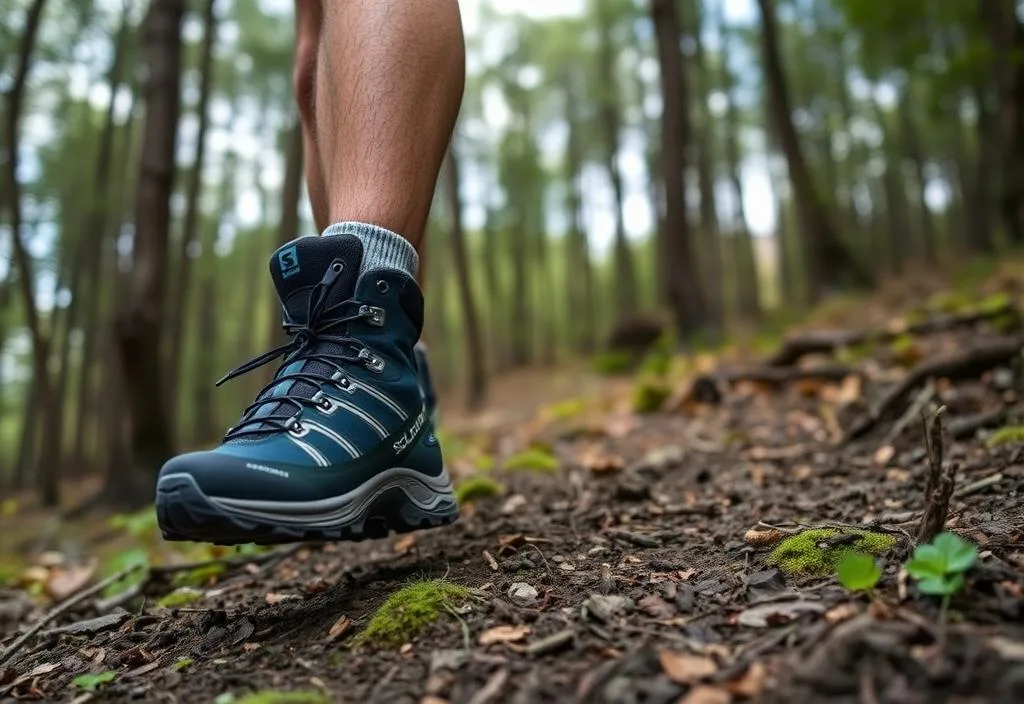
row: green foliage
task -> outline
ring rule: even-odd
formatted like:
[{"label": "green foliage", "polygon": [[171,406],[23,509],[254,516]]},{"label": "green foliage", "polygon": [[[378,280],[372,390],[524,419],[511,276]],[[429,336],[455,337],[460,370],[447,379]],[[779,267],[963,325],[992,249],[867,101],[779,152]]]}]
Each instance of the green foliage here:
[{"label": "green foliage", "polygon": [[577,418],[585,414],[588,409],[588,404],[586,400],[581,398],[575,398],[548,405],[545,410],[548,415],[555,421],[565,421]]},{"label": "green foliage", "polygon": [[180,672],[190,667],[194,664],[194,660],[189,657],[181,657],[174,663],[173,668],[174,670]]},{"label": "green foliage", "polygon": [[214,700],[216,704],[330,704],[331,700],[323,693],[312,691],[302,691],[280,692],[267,690],[251,693],[239,699],[230,693],[221,694]]},{"label": "green foliage", "polygon": [[[843,557],[850,552],[859,552],[876,555],[886,552],[894,546],[896,541],[893,536],[856,529],[823,528],[807,530],[782,540],[774,549],[767,559],[768,564],[776,566],[786,573],[792,575],[803,575],[824,576],[834,573]],[[852,542],[838,541],[841,536],[857,536]]]},{"label": "green foliage", "polygon": [[551,452],[537,448],[531,448],[507,458],[503,465],[505,470],[512,471],[522,470],[552,473],[556,471],[561,464]]},{"label": "green foliage", "polygon": [[158,605],[167,608],[174,608],[181,607],[199,600],[205,595],[202,591],[188,587],[181,587],[168,594],[158,600]]},{"label": "green foliage", "polygon": [[986,443],[989,448],[993,448],[1009,444],[1018,445],[1024,443],[1024,425],[1011,425],[1009,426],[1004,426],[994,431],[988,438]]},{"label": "green foliage", "polygon": [[460,505],[480,499],[500,496],[504,491],[504,486],[498,482],[487,476],[475,475],[460,482],[456,485],[454,493],[456,501]]},{"label": "green foliage", "polygon": [[881,571],[873,557],[868,554],[855,551],[850,551],[841,557],[837,566],[837,576],[841,584],[847,589],[853,591],[870,591],[875,587],[881,576]]},{"label": "green foliage", "polygon": [[116,677],[116,673],[112,671],[108,671],[98,674],[85,674],[75,677],[72,681],[72,685],[90,692],[97,691],[101,685],[114,681]]},{"label": "green foliage", "polygon": [[856,364],[874,355],[876,348],[876,342],[867,340],[858,344],[846,346],[839,349],[836,355],[837,361],[844,364]]},{"label": "green foliage", "polygon": [[929,544],[921,545],[916,548],[912,558],[906,565],[907,572],[917,580],[917,587],[922,593],[947,597],[958,592],[964,586],[964,574],[977,560],[977,548],[952,533],[942,532]]},{"label": "green foliage", "polygon": [[226,568],[224,564],[220,563],[214,563],[205,565],[190,570],[177,573],[173,579],[173,585],[180,588],[197,587],[203,586],[211,583],[224,572]]},{"label": "green foliage", "polygon": [[113,529],[124,530],[136,540],[146,540],[156,535],[158,529],[157,518],[155,508],[151,506],[133,514],[116,514],[109,519],[109,524]]},{"label": "green foliage", "polygon": [[105,597],[112,597],[129,589],[140,583],[145,577],[145,568],[150,562],[150,555],[144,548],[134,547],[118,553],[109,561],[103,565],[100,571],[102,575],[109,576],[138,565],[142,569],[137,569],[124,578],[113,583],[106,588],[103,593]]},{"label": "green foliage", "polygon": [[627,352],[623,351],[607,351],[595,355],[592,361],[592,367],[595,373],[605,376],[613,376],[622,375],[630,372],[634,367],[636,363],[634,356]]},{"label": "green foliage", "polygon": [[440,616],[441,611],[473,598],[474,590],[443,580],[425,580],[410,583],[387,598],[374,614],[366,627],[353,641],[358,646],[368,645],[385,648],[396,647],[410,641],[419,635]]},{"label": "green foliage", "polygon": [[633,387],[632,405],[634,412],[643,414],[656,412],[660,410],[671,394],[671,389],[669,385],[663,378],[646,376],[640,378]]}]

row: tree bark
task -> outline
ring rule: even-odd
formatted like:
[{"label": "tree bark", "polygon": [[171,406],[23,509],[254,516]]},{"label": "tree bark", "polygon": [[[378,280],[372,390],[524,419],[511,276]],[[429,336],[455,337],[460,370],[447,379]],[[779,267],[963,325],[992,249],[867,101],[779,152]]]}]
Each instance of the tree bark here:
[{"label": "tree bark", "polygon": [[[50,354],[50,340],[43,330],[35,299],[35,279],[31,258],[23,242],[20,185],[18,181],[19,127],[27,80],[46,0],[33,0],[26,13],[26,20],[18,53],[13,80],[7,96],[7,112],[5,142],[7,146],[6,192],[10,214],[14,263],[19,271],[19,285],[24,307],[25,319],[31,340],[34,392],[26,408],[26,427],[30,427],[30,436],[34,436],[30,419],[34,413],[45,419],[52,415],[53,389],[48,366]],[[40,485],[44,506],[55,506],[60,501],[56,461],[60,444],[53,442],[42,443],[42,452],[39,459]]]},{"label": "tree bark", "polygon": [[580,182],[583,161],[580,140],[580,127],[577,112],[577,99],[570,75],[565,77],[566,82],[565,107],[565,118],[568,129],[566,152],[567,207],[569,224],[566,263],[566,278],[570,299],[570,338],[575,349],[585,354],[593,352],[596,334],[596,322],[594,318],[594,296],[593,271],[590,259],[588,238],[581,221],[582,197]]},{"label": "tree bark", "polygon": [[657,43],[663,101],[661,159],[661,166],[664,189],[664,202],[662,275],[680,341],[701,329],[709,322],[706,301],[694,268],[690,233],[685,211],[684,153],[689,137],[686,116],[688,94],[682,55],[679,49],[679,33],[678,10],[674,0],[651,0],[651,12]]},{"label": "tree bark", "polygon": [[933,265],[937,262],[936,243],[936,229],[934,217],[926,202],[927,178],[925,166],[925,156],[914,120],[911,107],[912,100],[910,78],[897,104],[897,108],[901,129],[901,140],[912,163],[915,175],[920,211],[921,241],[923,257],[926,263]]},{"label": "tree bark", "polygon": [[449,213],[449,239],[455,272],[456,285],[463,317],[463,330],[466,348],[467,388],[467,408],[472,411],[482,407],[486,397],[487,383],[484,352],[471,279],[462,220],[462,207],[459,189],[460,179],[458,160],[454,147],[449,147],[445,172],[445,188]]},{"label": "tree bark", "polygon": [[209,122],[208,105],[212,80],[213,48],[217,34],[216,0],[205,0],[203,22],[204,31],[200,56],[200,85],[196,112],[198,119],[194,157],[187,185],[186,204],[177,269],[177,281],[171,286],[167,318],[170,324],[167,354],[165,361],[168,410],[167,415],[169,421],[177,425],[177,409],[180,396],[178,389],[182,366],[182,360],[185,334],[184,317],[191,276],[192,263],[199,237],[197,224],[198,220],[207,130]]},{"label": "tree bark", "polygon": [[[299,200],[301,191],[303,172],[303,137],[301,121],[295,115],[287,136],[287,146],[285,158],[285,172],[281,195],[281,219],[278,226],[277,241],[282,245],[299,236]],[[274,293],[275,300],[270,321],[269,338],[271,345],[276,345],[283,336],[282,331],[283,312],[276,300],[276,293]]]},{"label": "tree bark", "polygon": [[614,195],[615,219],[614,257],[616,284],[616,313],[620,318],[635,312],[637,304],[636,275],[632,251],[626,236],[624,220],[624,191],[621,174],[618,164],[618,155],[621,127],[620,100],[615,73],[615,50],[611,38],[612,20],[609,14],[608,0],[597,0],[599,40],[598,52],[599,72],[604,81],[599,88],[599,120],[604,142],[606,164]]},{"label": "tree bark", "polygon": [[837,279],[845,277],[851,283],[858,286],[868,284],[872,278],[854,258],[837,233],[824,203],[815,188],[800,146],[797,134],[791,119],[792,111],[779,50],[773,0],[757,0],[762,16],[762,52],[765,77],[771,108],[772,123],[788,165],[789,177],[793,188],[797,215],[805,235],[808,250],[807,271],[811,294],[814,299],[819,299],[833,288]]},{"label": "tree bark", "polygon": [[1001,136],[1002,174],[1002,188],[999,197],[999,207],[1011,241],[1016,244],[1024,244],[1024,58],[1024,25],[1019,18],[1016,0],[978,0],[979,11],[994,51],[994,75],[999,99],[998,132]]},{"label": "tree bark", "polygon": [[144,119],[136,207],[133,265],[117,322],[118,350],[131,428],[130,461],[135,468],[154,476],[173,450],[167,410],[167,395],[161,361],[161,331],[165,309],[170,212],[169,203],[175,175],[175,151],[180,104],[180,88],[183,0],[152,0],[145,22],[144,54],[148,73],[144,91],[146,110]]}]

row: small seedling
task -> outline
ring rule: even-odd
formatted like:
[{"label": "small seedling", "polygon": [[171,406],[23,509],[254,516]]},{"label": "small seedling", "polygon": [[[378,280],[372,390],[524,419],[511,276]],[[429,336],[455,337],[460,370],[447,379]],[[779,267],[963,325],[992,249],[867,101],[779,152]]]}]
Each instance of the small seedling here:
[{"label": "small seedling", "polygon": [[91,692],[96,690],[102,685],[113,681],[116,677],[116,673],[112,671],[108,671],[97,674],[84,674],[76,677],[72,680],[72,684],[77,687]]},{"label": "small seedling", "polygon": [[942,616],[944,620],[950,598],[964,587],[964,573],[973,565],[977,558],[977,547],[948,532],[942,532],[933,539],[932,543],[918,546],[906,567],[907,572],[916,580],[918,589],[925,594],[942,596]]},{"label": "small seedling", "polygon": [[881,576],[881,570],[871,555],[861,552],[849,551],[840,560],[837,567],[837,576],[842,586],[851,591],[863,591],[873,598],[873,591]]}]

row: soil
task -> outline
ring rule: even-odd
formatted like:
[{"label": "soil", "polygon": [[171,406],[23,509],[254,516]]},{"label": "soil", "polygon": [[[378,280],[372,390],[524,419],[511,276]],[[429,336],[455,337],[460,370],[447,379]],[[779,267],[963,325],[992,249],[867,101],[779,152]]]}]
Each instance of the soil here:
[{"label": "soil", "polygon": [[[979,545],[979,559],[943,619],[938,598],[920,594],[900,568],[912,551],[925,496],[928,461],[921,421],[915,416],[891,439],[900,414],[884,418],[855,442],[844,442],[844,431],[862,418],[917,358],[928,359],[999,334],[985,321],[914,338],[913,352],[884,345],[850,365],[855,373],[840,382],[802,378],[785,385],[734,381],[711,395],[679,392],[661,412],[639,415],[629,412],[622,381],[604,384],[582,413],[560,421],[541,411],[532,420],[464,429],[450,469],[458,477],[474,473],[484,454],[497,458],[492,475],[506,486],[504,495],[466,504],[460,523],[447,528],[355,544],[310,545],[251,561],[229,555],[229,569],[207,588],[205,598],[177,611],[153,605],[169,589],[166,579],[149,579],[144,603],[128,603],[123,614],[98,623],[100,601],[88,599],[49,624],[0,669],[0,699],[202,702],[264,690],[322,692],[331,701],[412,703],[657,702],[716,704],[735,701],[861,703],[1024,702],[1024,463],[1019,442],[989,448],[984,427],[944,438],[946,462],[960,465],[946,528]],[[896,547],[879,558],[883,576],[872,598],[847,591],[832,577],[788,576],[766,562],[768,537],[812,526],[868,526],[897,537]],[[444,612],[425,633],[394,649],[352,645],[378,605],[412,579],[443,579],[478,590],[479,596]],[[983,411],[1018,409],[1018,364],[1008,361],[969,379],[933,382],[948,428]],[[0,633],[4,647],[44,612],[13,589],[0,594]],[[501,470],[503,459],[530,446],[550,448],[561,465],[556,472]],[[73,676],[114,670],[117,679],[91,694],[70,685]],[[900,409],[903,413],[920,395],[918,388]],[[52,632],[72,624],[80,633]]]}]

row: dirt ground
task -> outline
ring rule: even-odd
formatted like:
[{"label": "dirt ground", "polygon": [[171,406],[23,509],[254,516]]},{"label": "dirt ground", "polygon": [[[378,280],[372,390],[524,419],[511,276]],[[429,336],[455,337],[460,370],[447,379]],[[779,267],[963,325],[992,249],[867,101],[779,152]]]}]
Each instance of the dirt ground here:
[{"label": "dirt ground", "polygon": [[[355,544],[309,545],[252,556],[227,554],[195,600],[179,609],[158,606],[155,600],[171,591],[174,571],[150,570],[136,600],[117,604],[91,595],[52,620],[0,665],[0,700],[229,702],[319,701],[419,703],[560,702],[721,704],[740,701],[853,703],[1024,702],[1024,466],[1021,441],[992,443],[992,429],[1019,422],[1020,354],[941,367],[914,384],[867,428],[865,421],[896,386],[929,360],[959,359],[972,350],[993,349],[1019,333],[1013,321],[987,311],[974,321],[959,313],[929,312],[935,328],[769,367],[724,356],[705,376],[695,364],[671,379],[673,394],[657,413],[631,411],[633,380],[597,383],[580,402],[544,408],[528,420],[463,424],[449,451],[451,470],[460,481],[485,474],[503,485],[503,494],[465,502],[460,522],[447,528]],[[944,404],[944,465],[958,467],[945,527],[978,546],[979,557],[943,619],[938,598],[921,594],[901,568],[912,551],[926,498],[929,459],[921,417]],[[768,558],[779,539],[813,526],[847,530],[851,525],[894,537],[895,545],[878,557],[883,576],[872,598],[843,589],[832,575],[785,574]],[[450,601],[423,633],[388,646],[359,638],[378,607],[411,580],[427,579],[469,587],[473,593]],[[21,588],[0,591],[0,645],[8,647],[47,610]],[[554,471],[505,467],[528,449],[558,461]],[[114,672],[114,679],[91,692],[71,680],[87,673]],[[888,321],[864,315],[860,325],[883,331]]]}]

